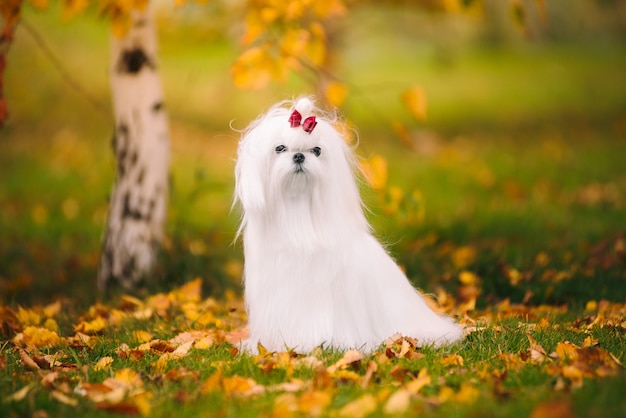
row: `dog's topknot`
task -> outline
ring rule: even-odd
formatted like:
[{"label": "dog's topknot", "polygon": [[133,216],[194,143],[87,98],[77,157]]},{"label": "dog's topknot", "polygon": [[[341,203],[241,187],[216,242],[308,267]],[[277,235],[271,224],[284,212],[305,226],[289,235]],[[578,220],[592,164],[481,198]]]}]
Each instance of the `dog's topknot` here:
[{"label": "dog's topknot", "polygon": [[306,97],[302,97],[297,100],[294,105],[294,109],[298,111],[303,117],[309,116],[312,112],[314,108],[314,104],[312,100],[310,98]]}]

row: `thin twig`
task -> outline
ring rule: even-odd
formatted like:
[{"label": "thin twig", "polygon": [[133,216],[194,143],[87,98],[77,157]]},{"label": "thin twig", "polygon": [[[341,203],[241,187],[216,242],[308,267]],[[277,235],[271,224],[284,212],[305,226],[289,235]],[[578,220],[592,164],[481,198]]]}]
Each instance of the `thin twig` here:
[{"label": "thin twig", "polygon": [[111,119],[111,114],[110,109],[82,86],[76,80],[52,51],[39,33],[29,24],[22,18],[20,24],[32,36],[36,44],[50,61],[60,75],[63,81],[68,85],[91,105],[97,113],[107,119]]}]

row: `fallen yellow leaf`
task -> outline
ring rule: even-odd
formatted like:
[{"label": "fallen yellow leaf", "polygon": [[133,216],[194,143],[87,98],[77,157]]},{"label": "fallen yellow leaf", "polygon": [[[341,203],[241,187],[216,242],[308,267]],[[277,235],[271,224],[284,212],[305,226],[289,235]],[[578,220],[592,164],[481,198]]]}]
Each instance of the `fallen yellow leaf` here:
[{"label": "fallen yellow leaf", "polygon": [[40,324],[41,320],[41,315],[35,311],[30,309],[25,309],[18,305],[18,310],[16,314],[17,318],[22,325],[26,327],[27,326],[35,326]]},{"label": "fallen yellow leaf", "polygon": [[350,350],[345,353],[343,357],[334,364],[328,367],[327,370],[331,374],[336,372],[341,369],[345,368],[356,363],[360,362],[364,357],[363,353],[362,353],[357,350]]},{"label": "fallen yellow leaf", "polygon": [[44,307],[43,310],[44,315],[48,318],[50,318],[54,317],[60,313],[61,309],[61,304],[60,300],[50,304]]},{"label": "fallen yellow leaf", "polygon": [[94,367],[94,370],[97,371],[105,370],[109,369],[114,360],[111,356],[106,356],[99,359]]},{"label": "fallen yellow leaf", "polygon": [[59,336],[56,332],[43,328],[33,326],[29,326],[24,329],[23,333],[23,337],[22,341],[25,345],[39,348],[46,347],[55,346],[59,345],[61,341]]},{"label": "fallen yellow leaf", "polygon": [[442,365],[444,365],[463,366],[463,357],[459,355],[454,354],[443,357],[440,361]]},{"label": "fallen yellow leaf", "polygon": [[577,350],[579,347],[568,341],[563,342],[559,342],[555,350],[557,356],[562,359],[567,360],[574,360],[578,357]]},{"label": "fallen yellow leaf", "polygon": [[223,378],[222,383],[223,389],[226,395],[233,395],[245,397],[256,395],[264,392],[264,387],[258,384],[252,379],[239,376],[232,376]]},{"label": "fallen yellow leaf", "polygon": [[105,319],[101,316],[97,316],[97,317],[90,321],[82,321],[75,327],[75,331],[78,332],[89,335],[98,334],[102,332],[107,327],[107,323]]},{"label": "fallen yellow leaf", "polygon": [[361,418],[366,416],[370,414],[376,410],[377,406],[377,402],[374,396],[370,394],[366,394],[347,404],[339,410],[339,416],[353,418]]},{"label": "fallen yellow leaf", "polygon": [[401,388],[392,394],[388,399],[383,408],[383,412],[389,415],[398,414],[402,414],[408,409],[412,395],[407,389]]},{"label": "fallen yellow leaf", "polygon": [[191,281],[190,281],[178,288],[169,293],[170,299],[177,302],[181,305],[188,302],[195,303],[200,302],[201,298],[201,292],[202,278],[197,278]]},{"label": "fallen yellow leaf", "polygon": [[119,385],[131,387],[139,387],[143,386],[143,382],[141,378],[137,372],[132,369],[128,368],[124,368],[117,371],[114,376],[114,386],[119,384]]},{"label": "fallen yellow leaf", "polygon": [[133,331],[133,337],[136,342],[140,343],[144,343],[149,341],[153,338],[153,334],[144,330],[137,330]]},{"label": "fallen yellow leaf", "polygon": [[413,394],[417,394],[421,389],[431,383],[432,380],[426,368],[420,370],[417,377],[406,384],[404,387],[406,390]]}]

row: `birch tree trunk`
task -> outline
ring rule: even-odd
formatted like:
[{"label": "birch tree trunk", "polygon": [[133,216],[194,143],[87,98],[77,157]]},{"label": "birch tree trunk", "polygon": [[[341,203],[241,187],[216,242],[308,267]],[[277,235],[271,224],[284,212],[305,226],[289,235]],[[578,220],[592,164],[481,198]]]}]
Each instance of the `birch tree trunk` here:
[{"label": "birch tree trunk", "polygon": [[108,218],[103,237],[103,246],[98,279],[99,290],[105,290],[113,281],[125,289],[136,288],[152,269],[156,261],[156,253],[162,241],[168,190],[169,138],[167,119],[164,109],[162,90],[156,64],[156,31],[148,10],[132,13],[132,26],[124,38],[111,37],[111,82],[115,127],[113,143],[117,169],[115,183],[111,194]]}]

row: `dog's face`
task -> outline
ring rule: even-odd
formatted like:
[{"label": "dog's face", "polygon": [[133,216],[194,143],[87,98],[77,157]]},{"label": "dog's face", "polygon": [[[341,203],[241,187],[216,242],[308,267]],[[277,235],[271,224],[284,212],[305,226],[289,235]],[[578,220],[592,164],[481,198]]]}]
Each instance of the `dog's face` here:
[{"label": "dog's face", "polygon": [[347,158],[346,146],[340,134],[326,120],[321,120],[315,129],[309,132],[300,127],[291,127],[288,121],[290,110],[279,107],[271,110],[253,123],[244,135],[239,145],[236,173],[236,197],[241,203],[245,212],[255,213],[266,210],[269,203],[275,203],[286,199],[316,195],[318,199],[326,200],[320,195],[329,189],[340,187],[339,182],[353,182],[350,165]]},{"label": "dog's face", "polygon": [[269,179],[268,191],[278,197],[284,198],[295,197],[312,192],[314,188],[320,186],[321,177],[329,168],[325,166],[329,160],[326,154],[329,147],[325,147],[320,137],[314,133],[310,135],[292,131],[275,139],[264,152],[269,153],[268,158]]},{"label": "dog's face", "polygon": [[[239,234],[254,220],[266,226],[272,224],[273,233],[293,234],[298,231],[299,237],[293,237],[293,241],[302,241],[301,237],[305,235],[313,238],[338,234],[344,224],[357,224],[359,228],[368,229],[363,213],[356,180],[353,171],[355,164],[354,155],[331,118],[319,117],[310,130],[305,124],[293,126],[290,119],[293,110],[277,106],[256,120],[245,132],[239,144],[236,172],[235,200],[241,203],[243,214]],[[303,117],[311,114],[303,112]]]},{"label": "dog's face", "polygon": [[281,164],[289,164],[290,159],[293,163],[293,171],[296,173],[306,173],[311,170],[310,165],[315,163],[307,162],[307,154],[313,155],[315,158],[319,158],[321,154],[321,147],[315,146],[309,149],[302,149],[298,146],[295,150],[291,149],[286,145],[280,144],[274,148],[275,153],[280,155]]}]

